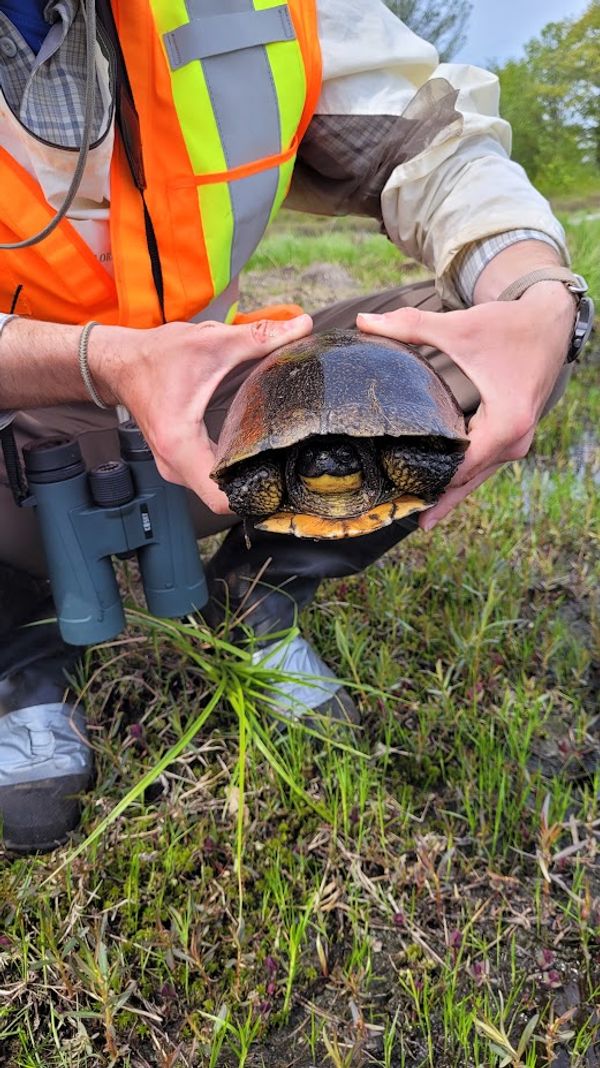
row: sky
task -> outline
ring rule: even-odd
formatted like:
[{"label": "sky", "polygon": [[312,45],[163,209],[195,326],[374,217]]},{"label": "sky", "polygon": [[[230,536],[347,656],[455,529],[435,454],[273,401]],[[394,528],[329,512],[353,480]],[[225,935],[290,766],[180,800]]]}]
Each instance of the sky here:
[{"label": "sky", "polygon": [[534,36],[549,22],[580,15],[587,8],[589,0],[474,0],[467,43],[453,61],[468,62],[484,67],[489,60],[502,61],[522,54],[523,45]]}]

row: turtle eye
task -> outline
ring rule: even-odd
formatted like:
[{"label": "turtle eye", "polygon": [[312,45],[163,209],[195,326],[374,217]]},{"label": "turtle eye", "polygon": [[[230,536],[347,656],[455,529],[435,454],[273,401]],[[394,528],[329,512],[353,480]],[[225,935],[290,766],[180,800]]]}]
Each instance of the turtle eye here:
[{"label": "turtle eye", "polygon": [[265,516],[277,511],[283,500],[283,479],[280,467],[275,461],[258,461],[239,465],[226,480],[222,479],[220,484],[227,496],[231,509],[237,514],[243,516]]}]

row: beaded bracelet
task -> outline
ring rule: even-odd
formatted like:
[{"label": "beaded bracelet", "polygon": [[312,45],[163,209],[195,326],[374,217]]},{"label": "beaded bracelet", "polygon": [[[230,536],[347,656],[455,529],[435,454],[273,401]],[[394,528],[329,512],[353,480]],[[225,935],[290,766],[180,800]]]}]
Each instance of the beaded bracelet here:
[{"label": "beaded bracelet", "polygon": [[91,399],[96,406],[102,409],[106,410],[110,407],[103,402],[93,382],[88,363],[88,346],[90,333],[94,327],[100,325],[97,321],[91,321],[84,326],[81,333],[79,343],[79,352],[78,354],[80,373],[87,391]]}]

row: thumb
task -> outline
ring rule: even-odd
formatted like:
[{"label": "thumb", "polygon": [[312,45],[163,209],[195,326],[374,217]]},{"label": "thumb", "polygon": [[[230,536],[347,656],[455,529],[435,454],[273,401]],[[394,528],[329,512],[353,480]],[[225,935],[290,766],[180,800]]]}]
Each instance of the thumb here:
[{"label": "thumb", "polygon": [[410,344],[424,344],[438,349],[443,352],[447,352],[450,341],[458,325],[455,319],[465,313],[449,312],[443,313],[422,311],[421,309],[410,307],[379,315],[362,313],[357,316],[357,326],[362,332],[385,337]]},{"label": "thumb", "polygon": [[229,328],[223,338],[223,353],[232,363],[259,358],[268,354],[279,347],[300,339],[311,333],[313,324],[311,317],[306,313],[289,320],[271,320],[265,319]]}]

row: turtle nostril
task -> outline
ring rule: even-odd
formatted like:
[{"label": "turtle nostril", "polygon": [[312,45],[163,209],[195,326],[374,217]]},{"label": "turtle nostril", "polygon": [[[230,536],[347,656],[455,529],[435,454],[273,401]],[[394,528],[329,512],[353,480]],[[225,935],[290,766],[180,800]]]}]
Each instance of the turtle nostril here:
[{"label": "turtle nostril", "polygon": [[301,447],[298,454],[296,465],[296,469],[299,476],[304,479],[319,479],[326,475],[332,478],[343,478],[354,475],[361,476],[363,469],[360,459],[356,450],[347,440],[332,437],[311,440]]}]

